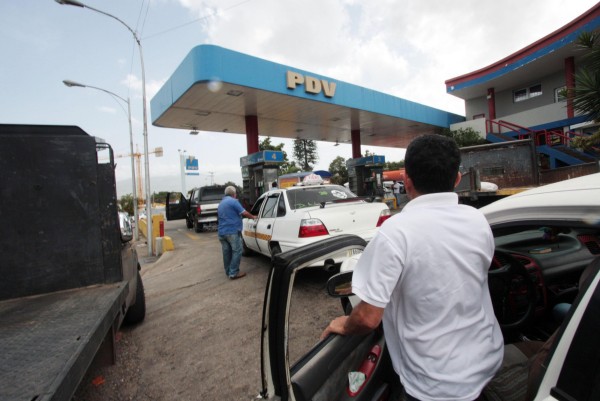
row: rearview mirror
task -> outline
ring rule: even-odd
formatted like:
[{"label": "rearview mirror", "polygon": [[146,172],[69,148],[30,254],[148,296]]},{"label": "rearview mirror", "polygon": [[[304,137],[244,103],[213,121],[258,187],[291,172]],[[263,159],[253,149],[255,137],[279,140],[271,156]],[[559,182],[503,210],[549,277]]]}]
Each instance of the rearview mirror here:
[{"label": "rearview mirror", "polygon": [[336,274],[329,279],[326,286],[328,294],[333,297],[341,298],[342,297],[347,297],[353,295],[352,290],[352,279],[353,271],[347,271]]},{"label": "rearview mirror", "polygon": [[122,242],[128,242],[132,240],[133,236],[133,231],[129,217],[126,213],[120,212],[118,213],[119,217],[119,222]]}]

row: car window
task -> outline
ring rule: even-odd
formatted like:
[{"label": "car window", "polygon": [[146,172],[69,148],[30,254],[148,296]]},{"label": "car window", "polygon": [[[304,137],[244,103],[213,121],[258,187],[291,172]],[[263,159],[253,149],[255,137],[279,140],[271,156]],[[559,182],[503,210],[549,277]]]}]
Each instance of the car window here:
[{"label": "car window", "polygon": [[600,396],[600,382],[597,377],[600,370],[600,347],[598,347],[598,327],[600,327],[600,285],[597,285],[582,317],[561,370],[556,387],[552,389],[552,394],[560,400],[570,400],[587,401],[598,400]]},{"label": "car window", "polygon": [[275,194],[277,195],[272,195],[268,197],[266,201],[265,206],[263,209],[261,217],[266,218],[272,218],[276,217],[279,194]]},{"label": "car window", "polygon": [[252,208],[250,212],[251,214],[257,216],[259,213],[261,207],[266,197],[262,196],[256,201]]},{"label": "car window", "polygon": [[182,198],[184,201],[184,198],[181,193],[170,193],[169,196],[169,204],[178,204],[182,202]]},{"label": "car window", "polygon": [[200,195],[200,200],[205,201],[220,201],[224,196],[224,187],[202,187],[198,192]]},{"label": "car window", "polygon": [[277,213],[277,217],[282,217],[286,215],[286,210],[284,197],[280,195],[279,199]]},{"label": "car window", "polygon": [[321,267],[318,268],[308,268],[299,273],[295,280],[292,288],[289,315],[289,332],[288,342],[289,360],[292,365],[309,352],[319,341],[319,337],[329,322],[335,318],[344,314],[340,299],[330,297],[324,290],[325,283],[334,272],[325,270]]},{"label": "car window", "polygon": [[314,186],[310,187],[295,188],[286,192],[286,194],[289,203],[292,210],[308,207],[318,206],[323,202],[328,202],[344,200],[357,197],[357,196],[344,187],[340,186]]}]

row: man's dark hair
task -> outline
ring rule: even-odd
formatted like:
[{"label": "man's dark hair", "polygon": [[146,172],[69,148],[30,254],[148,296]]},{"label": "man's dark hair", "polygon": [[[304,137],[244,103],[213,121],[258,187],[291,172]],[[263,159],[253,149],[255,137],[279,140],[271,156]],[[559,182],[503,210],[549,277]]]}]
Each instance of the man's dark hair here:
[{"label": "man's dark hair", "polygon": [[405,167],[406,173],[412,180],[414,188],[419,192],[423,194],[445,192],[453,192],[456,178],[458,173],[461,160],[460,151],[455,141],[451,138],[433,134],[419,137],[413,140],[408,147],[405,156]]}]

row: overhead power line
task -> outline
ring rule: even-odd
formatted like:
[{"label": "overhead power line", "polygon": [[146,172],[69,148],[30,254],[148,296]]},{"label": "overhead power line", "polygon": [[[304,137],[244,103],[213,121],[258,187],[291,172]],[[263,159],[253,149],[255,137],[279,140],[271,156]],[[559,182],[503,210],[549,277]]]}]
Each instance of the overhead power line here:
[{"label": "overhead power line", "polygon": [[[216,15],[216,12],[210,13],[212,14],[202,16],[198,18],[188,22],[168,29],[142,38],[144,40],[156,37],[176,30],[198,22],[207,19]],[[252,0],[245,0],[223,9],[225,11],[227,11],[242,5],[251,1]]]}]

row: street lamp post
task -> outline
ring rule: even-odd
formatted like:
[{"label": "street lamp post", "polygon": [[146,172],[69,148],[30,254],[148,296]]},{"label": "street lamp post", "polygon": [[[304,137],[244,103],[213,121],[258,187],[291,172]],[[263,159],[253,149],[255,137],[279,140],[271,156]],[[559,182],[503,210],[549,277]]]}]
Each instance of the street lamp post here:
[{"label": "street lamp post", "polygon": [[186,194],[186,190],[185,169],[185,156],[186,150],[184,150],[178,149],[178,150],[180,157],[180,170],[181,180],[182,192],[185,196]]},{"label": "street lamp post", "polygon": [[[138,241],[139,218],[138,217],[138,201],[136,188],[135,167],[134,160],[133,137],[131,114],[131,107],[129,98],[126,99],[108,90],[89,85],[85,85],[80,83],[69,80],[63,80],[63,83],[68,87],[78,87],[96,89],[111,95],[115,101],[118,99],[126,103],[128,108],[127,111],[129,127],[130,141],[130,151],[132,175],[132,185],[133,203],[135,227],[133,234],[135,241]],[[117,102],[122,108],[123,108],[121,104]]]},{"label": "street lamp post", "polygon": [[114,19],[121,23],[124,26],[131,32],[138,46],[141,63],[142,85],[143,109],[143,126],[144,148],[144,158],[146,190],[146,197],[147,235],[148,256],[153,256],[152,245],[152,224],[151,203],[150,180],[149,166],[148,147],[147,115],[146,96],[145,71],[144,67],[143,54],[141,42],[136,32],[120,19],[113,15],[89,6],[78,1],[74,0],[54,0],[58,3],[64,5],[70,5],[89,9]]}]

